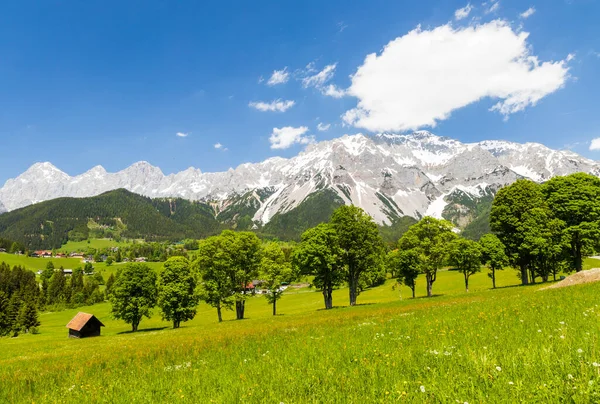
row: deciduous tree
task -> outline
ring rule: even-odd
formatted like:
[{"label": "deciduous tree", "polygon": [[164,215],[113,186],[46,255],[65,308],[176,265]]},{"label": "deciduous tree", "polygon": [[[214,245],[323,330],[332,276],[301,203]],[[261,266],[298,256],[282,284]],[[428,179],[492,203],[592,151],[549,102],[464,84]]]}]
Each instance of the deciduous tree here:
[{"label": "deciduous tree", "polygon": [[450,262],[455,266],[457,270],[463,274],[465,283],[466,292],[469,292],[469,279],[471,275],[481,271],[481,250],[480,246],[477,242],[460,237],[453,241],[450,245],[450,255],[449,253]]},{"label": "deciduous tree", "polygon": [[397,249],[388,253],[388,268],[393,269],[392,273],[397,277],[398,284],[403,284],[411,289],[412,297],[415,298],[415,294],[416,280],[421,272],[420,267],[419,253],[415,250],[401,250]]},{"label": "deciduous tree", "polygon": [[346,276],[342,256],[344,252],[340,249],[336,231],[328,224],[321,224],[306,231],[302,235],[300,245],[294,250],[292,264],[300,274],[314,276],[313,282],[316,288],[321,289],[324,299],[325,309],[330,309],[333,307],[332,300],[332,295],[333,289],[341,284]]},{"label": "deciduous tree", "polygon": [[282,297],[284,290],[281,283],[288,280],[291,275],[291,268],[289,262],[286,261],[284,253],[278,243],[274,242],[269,242],[263,249],[261,264],[261,277],[264,282],[263,286],[268,290],[265,296],[270,304],[272,304],[273,311],[273,315],[276,315],[276,302]]},{"label": "deciduous tree", "polygon": [[193,264],[201,279],[200,294],[201,299],[211,306],[216,308],[219,322],[222,322],[222,309],[232,309],[234,302],[233,291],[233,287],[229,273],[230,269],[233,265],[227,244],[227,240],[223,237],[219,235],[208,238],[200,242],[197,255],[197,259]]},{"label": "deciduous tree", "polygon": [[581,271],[583,267],[583,258],[590,253],[598,246],[600,237],[600,178],[589,174],[582,173],[570,174],[572,175],[554,177],[541,186],[541,191],[554,217],[561,220],[565,223],[564,233],[567,239],[567,250],[571,263],[576,271]]},{"label": "deciduous tree", "polygon": [[496,289],[496,271],[503,270],[506,265],[508,265],[508,258],[505,252],[505,247],[497,236],[493,234],[485,234],[479,241],[482,253],[481,258],[481,263],[489,268],[488,276],[492,279],[493,288]]},{"label": "deciduous tree", "polygon": [[151,268],[144,264],[134,263],[130,263],[120,270],[111,291],[110,298],[112,305],[111,311],[114,318],[123,320],[132,326],[132,331],[137,331],[139,324],[144,316],[150,318],[152,308],[156,305],[157,299],[156,274]]},{"label": "deciduous tree", "polygon": [[192,319],[195,317],[199,301],[199,297],[196,287],[196,280],[190,268],[189,261],[183,257],[171,257],[163,265],[163,271],[159,274],[158,283],[158,304],[163,314],[163,318],[173,322],[173,328],[179,328],[181,323]]},{"label": "deciduous tree", "polygon": [[350,306],[355,305],[360,291],[359,286],[359,280],[369,272],[378,272],[383,263],[384,251],[384,245],[376,224],[371,217],[358,207],[344,205],[334,211],[330,222],[337,235],[338,242],[342,252],[342,258],[346,268],[346,279],[348,283]]},{"label": "deciduous tree", "polygon": [[226,240],[225,244],[231,265],[228,272],[233,288],[236,311],[236,318],[239,320],[244,319],[245,311],[245,303],[248,296],[248,287],[258,275],[261,258],[261,242],[254,232],[235,232],[227,230],[222,232],[221,236]]},{"label": "deciduous tree", "polygon": [[520,270],[522,284],[525,285],[529,283],[528,271],[532,271],[532,257],[529,250],[523,247],[526,229],[524,223],[527,212],[535,208],[545,208],[546,204],[539,184],[529,180],[522,179],[499,190],[494,198],[490,215],[490,225],[492,230],[504,244],[510,264]]},{"label": "deciduous tree", "polygon": [[437,272],[444,264],[448,254],[449,243],[457,237],[452,231],[453,227],[452,223],[445,220],[436,219],[432,217],[425,217],[415,224],[411,226],[407,232],[402,236],[398,243],[399,248],[403,250],[413,250],[419,261],[419,267],[426,278],[427,292],[427,296],[431,298],[433,284],[437,278]]}]

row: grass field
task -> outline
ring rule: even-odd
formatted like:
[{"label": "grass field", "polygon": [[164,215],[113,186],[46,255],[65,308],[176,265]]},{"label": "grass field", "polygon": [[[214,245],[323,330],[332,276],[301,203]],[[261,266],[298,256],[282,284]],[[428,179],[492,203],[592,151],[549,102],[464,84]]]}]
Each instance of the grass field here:
[{"label": "grass field", "polygon": [[57,250],[67,252],[81,252],[85,251],[89,248],[100,249],[105,248],[118,247],[122,247],[126,246],[130,244],[129,242],[118,242],[114,240],[110,239],[90,239],[88,244],[88,240],[80,241],[78,242],[70,241],[65,244]]},{"label": "grass field", "polygon": [[[0,253],[0,262],[5,262],[12,266],[19,265],[32,270],[36,271],[41,269],[45,269],[48,262],[51,260],[56,268],[73,269],[78,267],[82,267],[85,265],[81,259],[73,258],[34,258],[21,255],[17,255],[5,253]],[[125,263],[113,263],[110,267],[105,263],[93,263],[95,271],[101,273],[105,278],[111,274],[116,272]],[[157,263],[152,262],[146,264],[156,270],[162,267],[162,263]]]},{"label": "grass field", "polygon": [[[403,301],[390,282],[359,295],[360,306],[349,308],[346,288],[336,291],[334,297],[335,310],[323,311],[321,294],[304,290],[285,294],[279,305],[280,316],[272,317],[266,299],[257,295],[248,302],[246,320],[235,322],[233,312],[227,312],[224,323],[218,324],[215,310],[201,304],[197,317],[176,331],[156,313],[153,318],[142,320],[140,333],[130,334],[128,325],[110,318],[107,303],[79,309],[97,315],[106,325],[102,337],[79,340],[68,340],[65,325],[78,310],[41,314],[40,334],[0,340],[0,402],[241,402],[291,403],[306,402],[470,402],[512,403],[517,402],[596,402],[600,400],[600,310],[598,303],[600,283],[538,292],[539,286],[513,287],[518,281],[514,270],[499,273],[497,290],[489,290],[490,282],[485,273],[473,275],[470,294],[464,293],[463,277],[455,272],[441,271],[434,286],[435,298],[407,299],[410,290],[402,288]],[[418,279],[419,297],[425,294],[424,280]],[[600,266],[598,262],[588,261],[588,265]]]}]

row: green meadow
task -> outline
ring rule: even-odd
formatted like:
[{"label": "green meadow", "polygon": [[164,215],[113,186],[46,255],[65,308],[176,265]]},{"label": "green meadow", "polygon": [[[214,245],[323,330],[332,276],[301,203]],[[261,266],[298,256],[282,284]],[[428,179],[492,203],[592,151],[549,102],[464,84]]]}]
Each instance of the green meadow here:
[{"label": "green meadow", "polygon": [[118,242],[112,239],[89,239],[91,240],[75,241],[69,241],[60,248],[59,251],[70,252],[83,252],[90,248],[99,249],[117,247],[124,247],[130,245],[131,243],[122,241]]},{"label": "green meadow", "polygon": [[[425,281],[420,277],[417,283],[418,298],[411,300],[409,288],[393,289],[393,281],[361,293],[358,306],[347,307],[348,289],[335,290],[333,310],[323,311],[322,294],[308,289],[288,290],[278,305],[279,315],[274,318],[264,296],[251,297],[247,304],[247,320],[236,321],[234,312],[225,312],[225,321],[219,325],[215,310],[201,303],[196,318],[175,331],[155,312],[153,317],[142,321],[139,332],[131,334],[129,324],[111,319],[109,303],[41,315],[40,334],[0,339],[0,402],[81,402],[132,403],[165,402],[363,403],[368,402],[466,403],[563,402],[588,403],[600,401],[600,308],[598,302],[600,283],[540,291],[541,285],[520,287],[515,270],[505,270],[498,273],[498,289],[490,290],[491,282],[484,272],[472,276],[469,294],[465,292],[461,273],[441,271],[434,286],[434,298],[425,298]],[[77,340],[67,338],[66,323],[79,311],[94,313],[105,325],[101,337]],[[586,267],[600,267],[599,261],[587,260]]]},{"label": "green meadow", "polygon": [[[73,269],[78,267],[82,267],[85,265],[81,259],[75,258],[34,258],[23,255],[17,255],[5,253],[0,253],[0,262],[5,262],[11,266],[18,265],[36,271],[41,269],[45,269],[48,262],[51,260],[56,268]],[[101,263],[93,263],[95,271],[100,273],[106,278],[112,273],[116,273],[119,268],[126,263],[114,263],[110,266],[103,262]],[[148,262],[147,265],[153,269],[158,270],[162,267],[162,263],[158,262]]]}]

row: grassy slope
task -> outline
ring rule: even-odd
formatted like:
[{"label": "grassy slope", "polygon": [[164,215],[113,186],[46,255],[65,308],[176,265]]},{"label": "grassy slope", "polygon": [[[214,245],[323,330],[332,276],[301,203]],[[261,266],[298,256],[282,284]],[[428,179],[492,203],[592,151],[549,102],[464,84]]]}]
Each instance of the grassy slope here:
[{"label": "grassy slope", "polygon": [[58,251],[69,252],[81,252],[85,251],[89,248],[101,249],[105,248],[116,247],[123,247],[131,244],[128,242],[118,242],[114,240],[110,239],[90,239],[88,244],[87,240],[77,242],[73,241],[68,242],[58,249]]},{"label": "grassy slope", "polygon": [[[233,313],[227,311],[225,323],[217,324],[214,310],[201,304],[197,317],[179,330],[171,330],[157,315],[142,322],[143,333],[129,334],[127,325],[110,319],[108,303],[80,309],[97,314],[106,325],[102,337],[83,340],[69,340],[64,326],[78,310],[42,314],[41,334],[0,340],[0,402],[63,402],[67,401],[124,402],[174,401],[189,402],[232,402],[241,400],[255,402],[382,402],[401,400],[412,402],[558,402],[572,396],[574,402],[591,402],[600,392],[599,368],[592,364],[600,361],[600,326],[597,302],[600,286],[596,284],[539,292],[537,287],[510,287],[491,291],[485,273],[473,275],[470,294],[464,294],[461,274],[441,271],[433,291],[442,295],[431,299],[398,299],[398,291],[392,291],[391,282],[359,295],[359,307],[347,308],[347,289],[337,290],[334,297],[335,310],[323,311],[320,293],[302,291],[285,295],[279,305],[281,315],[273,318],[265,299],[257,296],[249,300],[246,321],[233,321]],[[514,270],[499,273],[499,286],[511,286],[518,282]],[[418,279],[419,296],[424,293],[424,281]],[[408,289],[402,288],[402,296],[409,296]]]},{"label": "grassy slope", "polygon": [[[40,269],[45,269],[48,261],[52,261],[56,269],[62,267],[66,269],[73,269],[78,267],[82,267],[85,265],[80,259],[72,258],[54,258],[50,259],[46,258],[34,258],[5,253],[0,253],[0,262],[5,262],[12,266],[19,265],[32,270],[36,271]],[[111,274],[116,272],[120,266],[124,265],[124,263],[114,263],[110,266],[107,266],[106,263],[93,263],[94,267],[96,271],[101,273],[105,278]],[[147,263],[151,268],[158,269],[162,266],[162,263]]]}]

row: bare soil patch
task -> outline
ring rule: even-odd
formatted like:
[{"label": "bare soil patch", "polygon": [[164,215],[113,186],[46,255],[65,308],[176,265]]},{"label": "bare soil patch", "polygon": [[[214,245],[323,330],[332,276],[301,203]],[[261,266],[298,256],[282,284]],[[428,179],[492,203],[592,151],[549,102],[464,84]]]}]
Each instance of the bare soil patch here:
[{"label": "bare soil patch", "polygon": [[596,282],[600,281],[600,268],[592,268],[594,269],[586,270],[582,271],[568,276],[563,280],[550,286],[540,289],[541,290],[560,288],[574,285],[581,284]]}]

